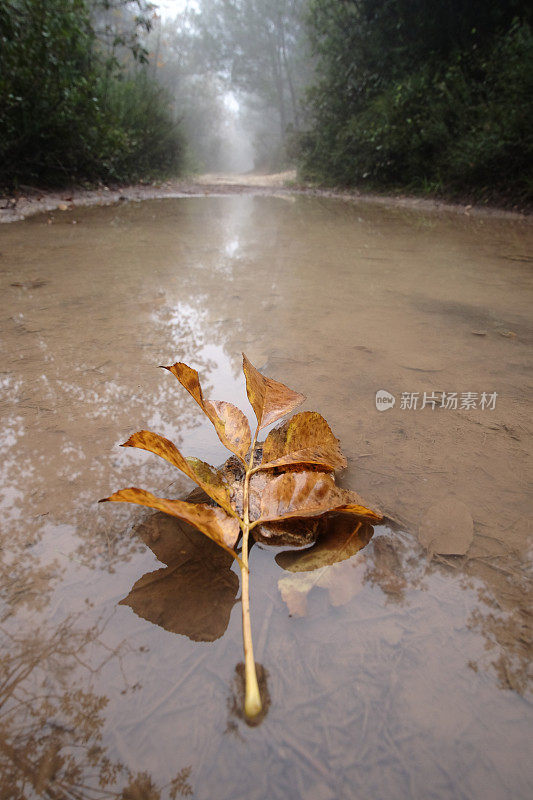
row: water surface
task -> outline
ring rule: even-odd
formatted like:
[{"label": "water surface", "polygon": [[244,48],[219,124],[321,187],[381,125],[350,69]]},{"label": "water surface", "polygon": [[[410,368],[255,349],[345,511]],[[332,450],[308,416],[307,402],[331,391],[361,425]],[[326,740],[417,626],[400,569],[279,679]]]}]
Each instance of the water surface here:
[{"label": "water surface", "polygon": [[[530,696],[528,688],[527,478],[531,443],[527,401],[531,337],[531,226],[519,221],[432,215],[305,197],[245,196],[157,200],[44,215],[0,229],[2,432],[0,759],[3,797],[99,798],[123,795],[146,798],[191,796],[200,800],[303,798],[307,800],[399,800],[405,798],[530,798],[532,789]],[[222,557],[204,571],[190,539],[177,537],[165,552],[150,536],[151,514],[132,506],[96,505],[95,500],[128,485],[183,497],[190,487],[169,465],[147,453],[117,448],[134,431],[147,427],[172,439],[186,453],[219,464],[227,457],[210,425],[173,377],[156,366],[182,360],[199,369],[208,397],[233,401],[251,415],[240,370],[241,350],[266,373],[307,394],[306,408],[321,411],[341,440],[349,465],[340,479],[396,522],[377,527],[367,548],[325,574],[287,572],[275,550],[255,545],[252,551],[252,616],[257,660],[266,668],[270,707],[260,726],[248,727],[239,715],[240,609],[235,571]],[[429,556],[417,542],[429,508],[450,498],[465,505],[474,522],[474,538],[466,556]],[[445,392],[498,393],[494,409],[401,408],[401,394]],[[121,605],[136,581],[168,563],[175,568],[165,594]],[[395,408],[380,414],[373,399],[380,388],[397,396]]]}]

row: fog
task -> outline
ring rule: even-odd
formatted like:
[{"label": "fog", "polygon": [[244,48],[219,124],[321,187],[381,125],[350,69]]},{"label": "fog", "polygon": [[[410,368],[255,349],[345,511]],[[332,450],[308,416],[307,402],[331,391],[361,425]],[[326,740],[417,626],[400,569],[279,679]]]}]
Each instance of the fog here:
[{"label": "fog", "polygon": [[306,0],[235,0],[231,4],[220,0],[167,0],[158,4],[152,16],[151,29],[145,38],[149,68],[158,81],[169,93],[175,114],[183,130],[187,143],[188,168],[199,171],[244,173],[256,169],[274,171],[286,168],[292,160],[291,146],[303,122],[302,100],[310,66],[303,20]]}]

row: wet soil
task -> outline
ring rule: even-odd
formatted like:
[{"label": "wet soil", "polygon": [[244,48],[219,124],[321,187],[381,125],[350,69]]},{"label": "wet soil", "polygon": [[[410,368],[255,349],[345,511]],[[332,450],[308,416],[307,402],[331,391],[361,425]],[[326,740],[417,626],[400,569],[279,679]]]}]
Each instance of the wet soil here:
[{"label": "wet soil", "polygon": [[[291,194],[269,193],[165,198],[43,213],[0,229],[2,464],[0,579],[0,770],[5,797],[169,797],[326,800],[530,798],[533,775],[528,749],[531,738],[529,485],[531,457],[531,224],[520,218],[457,215]],[[322,412],[341,441],[349,464],[339,481],[385,511],[387,523],[376,527],[366,547],[335,563],[309,557],[295,569],[295,556],[259,543],[251,549],[252,615],[256,654],[270,704],[261,725],[249,728],[239,712],[242,687],[240,611],[236,567],[201,537],[132,506],[95,503],[113,490],[135,484],[161,495],[185,496],[192,486],[162,460],[118,446],[135,430],[150,428],[172,439],[186,453],[219,465],[226,456],[211,427],[173,377],[156,366],[182,360],[199,369],[209,397],[232,401],[250,413],[240,369],[241,350],[263,371],[307,395],[305,408]],[[382,412],[375,407],[379,389],[394,395],[395,405]],[[457,393],[457,408],[441,405],[442,393]],[[450,528],[460,536],[448,550],[444,541]]]},{"label": "wet soil", "polygon": [[341,199],[347,202],[362,202],[379,206],[402,208],[432,213],[450,212],[472,216],[484,216],[513,219],[528,219],[531,215],[523,211],[471,204],[468,200],[462,203],[397,194],[392,195],[337,189],[325,189],[297,183],[295,169],[273,174],[227,174],[211,173],[178,180],[116,187],[103,186],[98,189],[85,189],[78,187],[58,191],[27,186],[14,193],[0,194],[0,223],[19,221],[32,215],[57,210],[65,211],[84,206],[104,206],[127,201],[137,202],[148,199],[241,194],[264,195],[302,195]]}]

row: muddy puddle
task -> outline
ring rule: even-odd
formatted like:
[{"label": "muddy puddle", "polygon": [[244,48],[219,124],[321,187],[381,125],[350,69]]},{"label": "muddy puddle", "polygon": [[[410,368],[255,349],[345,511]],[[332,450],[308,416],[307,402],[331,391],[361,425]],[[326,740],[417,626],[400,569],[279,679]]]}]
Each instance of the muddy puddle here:
[{"label": "muddy puddle", "polygon": [[[528,580],[528,473],[531,447],[529,401],[532,226],[520,221],[431,215],[308,197],[242,196],[156,200],[47,214],[0,229],[2,405],[0,739],[2,798],[196,798],[200,800],[390,800],[442,798],[526,799],[532,796],[531,697],[528,679],[530,584]],[[212,429],[173,377],[156,366],[182,360],[198,368],[212,398],[229,400],[249,411],[240,370],[241,350],[267,374],[308,395],[304,408],[321,411],[341,440],[349,463],[340,480],[389,515],[364,548],[338,564],[295,572],[293,555],[258,544],[251,549],[252,613],[256,658],[263,665],[270,705],[260,725],[250,728],[240,716],[241,628],[237,569],[222,555],[135,506],[94,502],[117,488],[134,485],[183,497],[191,486],[160,458],[117,446],[136,430],[150,428],[174,440],[184,452],[218,465],[226,456]],[[466,554],[450,554],[431,532],[453,519]],[[394,395],[395,406],[378,412],[375,400],[378,389]],[[214,558],[206,568],[197,553]]]}]

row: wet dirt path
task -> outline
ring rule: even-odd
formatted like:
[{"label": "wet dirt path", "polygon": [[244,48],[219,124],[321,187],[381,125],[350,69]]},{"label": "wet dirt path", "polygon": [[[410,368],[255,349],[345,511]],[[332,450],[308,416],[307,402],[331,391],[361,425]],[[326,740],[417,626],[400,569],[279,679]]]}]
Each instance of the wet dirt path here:
[{"label": "wet dirt path", "polygon": [[[532,775],[528,750],[531,728],[528,676],[530,585],[528,578],[528,482],[531,460],[531,225],[523,220],[431,214],[317,197],[236,195],[223,197],[188,197],[52,211],[0,229],[2,431],[1,610],[0,769],[4,783],[23,797],[109,797],[132,784],[142,797],[191,796],[208,800],[300,797],[315,800],[530,797]],[[340,439],[349,462],[341,481],[383,509],[392,522],[377,528],[367,549],[321,574],[288,572],[276,549],[253,546],[252,611],[257,658],[267,670],[271,707],[261,726],[250,729],[239,716],[237,662],[241,661],[240,614],[235,569],[198,543],[133,507],[97,506],[95,500],[122,486],[138,485],[160,494],[189,490],[171,467],[147,454],[117,448],[132,432],[146,427],[173,439],[185,452],[216,464],[224,460],[224,450],[194,404],[158,364],[182,360],[200,369],[210,396],[234,402],[249,411],[240,370],[241,350],[266,373],[307,394],[306,408],[320,410]],[[442,502],[449,515],[460,509],[464,535],[471,520],[472,540],[463,556],[427,553]],[[175,570],[146,592],[130,591],[140,577],[169,565]],[[395,396],[394,408],[378,412],[374,398],[380,389]]]},{"label": "wet dirt path", "polygon": [[520,211],[494,207],[474,206],[466,202],[461,203],[399,194],[389,195],[365,193],[356,190],[326,189],[298,184],[296,170],[290,170],[272,174],[253,173],[241,174],[229,174],[213,173],[166,181],[117,187],[102,186],[97,189],[84,189],[80,187],[58,190],[23,187],[17,192],[0,194],[0,223],[9,223],[27,218],[36,214],[58,211],[66,211],[88,206],[107,206],[119,202],[169,198],[220,196],[239,194],[292,196],[299,195],[341,199],[348,203],[363,202],[368,205],[373,205],[433,213],[452,213],[501,219],[528,220],[532,216]]}]

